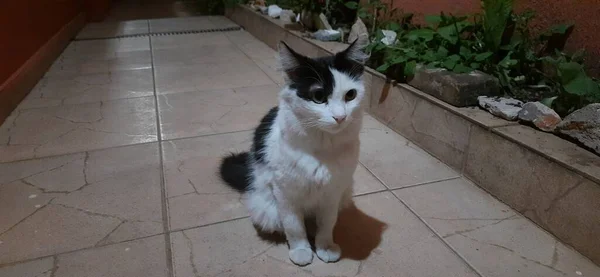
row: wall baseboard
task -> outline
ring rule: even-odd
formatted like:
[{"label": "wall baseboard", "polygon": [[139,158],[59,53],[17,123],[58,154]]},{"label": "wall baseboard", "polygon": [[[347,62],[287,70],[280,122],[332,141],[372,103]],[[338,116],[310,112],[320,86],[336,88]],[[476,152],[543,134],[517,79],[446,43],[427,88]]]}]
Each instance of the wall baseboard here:
[{"label": "wall baseboard", "polygon": [[33,88],[72,39],[85,24],[85,17],[84,13],[80,13],[76,17],[63,27],[41,47],[16,71],[7,79],[4,83],[0,84],[0,126],[4,121]]}]

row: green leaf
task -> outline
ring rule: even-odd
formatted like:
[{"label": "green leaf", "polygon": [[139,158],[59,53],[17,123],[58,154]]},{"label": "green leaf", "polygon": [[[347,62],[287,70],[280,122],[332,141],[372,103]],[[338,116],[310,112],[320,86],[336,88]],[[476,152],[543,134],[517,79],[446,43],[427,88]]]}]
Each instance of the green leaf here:
[{"label": "green leaf", "polygon": [[426,68],[430,69],[437,68],[438,68],[440,63],[437,61],[429,63],[426,66]]},{"label": "green leaf", "polygon": [[355,10],[358,9],[358,3],[353,1],[348,1],[350,2],[346,2],[345,5],[347,8]]},{"label": "green leaf", "polygon": [[413,60],[413,61],[408,62],[404,67],[404,75],[408,77],[408,76],[412,76],[415,74],[416,68],[416,61]]},{"label": "green leaf", "polygon": [[436,60],[436,54],[431,50],[427,50],[423,55],[421,58],[423,60],[427,62],[432,62]]},{"label": "green leaf", "polygon": [[405,56],[397,56],[390,60],[390,63],[393,65],[406,62],[409,59]]},{"label": "green leaf", "polygon": [[482,53],[476,55],[475,57],[475,61],[483,61],[487,59],[493,55],[493,52],[488,52],[490,51]]},{"label": "green leaf", "polygon": [[442,17],[437,15],[426,15],[425,18],[426,23],[430,25],[430,26],[434,26],[442,22]]},{"label": "green leaf", "polygon": [[541,103],[550,108],[552,108],[553,104],[553,103],[557,98],[557,96],[553,96],[555,97],[551,97],[545,98],[539,101],[541,102]]},{"label": "green leaf", "polygon": [[460,57],[461,55],[464,59],[468,59],[467,60],[471,58],[472,54],[471,50],[463,46],[461,46],[459,51]]},{"label": "green leaf", "polygon": [[574,26],[571,24],[561,24],[551,27],[550,31],[553,33],[558,34],[565,34]]},{"label": "green leaf", "polygon": [[385,64],[380,65],[376,70],[383,73],[388,69],[390,65],[386,63],[383,63]]},{"label": "green leaf", "polygon": [[446,58],[448,56],[449,50],[442,46],[440,46],[437,51],[436,53],[436,57],[438,60],[442,60]]},{"label": "green leaf", "polygon": [[452,44],[456,44],[458,41],[459,34],[467,27],[472,25],[471,23],[467,22],[456,22],[455,24],[451,24],[446,26],[440,27],[437,29],[437,33],[443,38],[450,42]]},{"label": "green leaf", "polygon": [[514,59],[511,58],[511,52],[508,53],[499,63],[500,66],[504,68],[509,68],[517,64],[518,62],[518,60]]},{"label": "green leaf", "polygon": [[395,22],[391,22],[387,24],[387,28],[385,29],[391,30],[397,32],[400,30],[401,30],[401,25]]},{"label": "green leaf", "polygon": [[560,63],[558,66],[558,71],[561,81],[563,85],[568,83],[575,79],[580,78],[587,77],[585,73],[581,64],[574,62],[567,62],[565,63]]},{"label": "green leaf", "polygon": [[421,39],[427,42],[432,40],[434,37],[435,32],[433,30],[427,29],[418,29],[411,31],[405,36],[410,40],[416,40]]},{"label": "green leaf", "polygon": [[442,27],[441,27],[437,29],[437,33],[443,38],[452,44],[456,44],[458,40],[458,35],[456,31],[456,29],[454,25],[450,25]]},{"label": "green leaf", "polygon": [[483,0],[484,20],[483,24],[484,34],[484,41],[488,49],[495,51],[500,46],[507,23],[512,11],[513,0]]},{"label": "green leaf", "polygon": [[600,88],[596,82],[592,79],[586,76],[585,77],[581,76],[574,79],[564,85],[564,89],[569,93],[576,95],[582,96],[595,95],[600,94]]},{"label": "green leaf", "polygon": [[449,56],[442,64],[443,67],[448,69],[453,70],[456,65],[460,59],[460,56],[456,55],[451,55],[453,56]]},{"label": "green leaf", "polygon": [[471,63],[469,66],[474,69],[478,69],[480,68],[480,64],[478,63]]},{"label": "green leaf", "polygon": [[468,73],[473,71],[473,69],[462,64],[463,63],[459,63],[451,70],[456,73]]}]

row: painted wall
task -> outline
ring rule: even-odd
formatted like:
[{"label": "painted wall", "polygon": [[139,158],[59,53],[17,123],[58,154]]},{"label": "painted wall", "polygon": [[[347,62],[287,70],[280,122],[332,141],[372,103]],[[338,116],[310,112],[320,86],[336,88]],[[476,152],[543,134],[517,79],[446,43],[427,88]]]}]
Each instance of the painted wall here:
[{"label": "painted wall", "polygon": [[42,46],[66,24],[82,11],[82,0],[5,0],[7,1],[0,1],[0,84],[2,84],[38,50]]},{"label": "painted wall", "polygon": [[[532,22],[531,26],[534,31],[538,33],[545,30],[551,26],[563,23],[571,23],[575,25],[575,28],[567,43],[566,48],[567,51],[573,52],[580,48],[584,48],[588,54],[586,64],[590,74],[600,77],[600,0],[515,0],[515,9],[517,12],[529,9],[536,11],[536,17]],[[417,20],[422,19],[423,15],[434,14],[439,14],[442,10],[446,13],[460,14],[471,13],[480,11],[480,0],[389,0],[392,4],[392,6],[405,11],[414,13]]]}]

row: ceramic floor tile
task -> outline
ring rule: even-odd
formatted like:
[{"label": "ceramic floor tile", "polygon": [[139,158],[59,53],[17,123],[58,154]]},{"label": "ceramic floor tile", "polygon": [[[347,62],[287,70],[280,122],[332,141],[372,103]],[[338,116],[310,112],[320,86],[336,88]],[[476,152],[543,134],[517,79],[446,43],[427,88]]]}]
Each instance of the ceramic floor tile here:
[{"label": "ceramic floor tile", "polygon": [[26,110],[22,110],[5,122],[0,128],[0,139],[8,137],[6,144],[0,145],[0,162],[3,162],[76,152],[139,143],[157,141],[157,133],[155,106],[153,97],[141,97],[114,101],[89,104],[72,105]]},{"label": "ceramic floor tile", "polygon": [[160,169],[157,144],[144,144],[134,146],[115,148],[105,150],[17,162],[0,164],[0,210],[13,212],[0,214],[0,264],[34,258],[102,244],[111,243],[157,234],[163,231],[160,194]]},{"label": "ceramic floor tile", "polygon": [[90,74],[75,76],[71,78],[42,78],[25,99],[18,107],[18,109],[24,109],[75,104],[91,103],[95,102],[149,96],[153,95],[152,69],[142,69],[140,70],[129,70],[112,72],[97,74]]},{"label": "ceramic floor tile", "polygon": [[159,95],[159,110],[162,135],[163,139],[170,139],[202,135],[238,131],[251,130],[255,128],[271,108],[277,106],[279,87],[275,85],[269,85],[222,90],[193,92]]},{"label": "ceramic floor tile", "polygon": [[[189,34],[182,34],[163,36],[156,36],[150,38],[153,50],[170,49],[195,49],[202,46],[229,45],[233,44],[224,33],[218,32],[213,32],[209,33]],[[196,55],[202,55],[202,52],[198,51]]]},{"label": "ceramic floor tile", "polygon": [[248,215],[239,193],[232,190],[223,183],[217,173],[220,162],[223,156],[233,152],[239,152],[246,151],[250,148],[252,132],[235,133],[163,142],[164,170],[171,223],[171,229],[188,228],[240,217]]},{"label": "ceramic floor tile", "polygon": [[99,52],[87,54],[83,57],[74,57],[67,55],[61,55],[53,64],[45,75],[45,77],[67,79],[75,78],[82,75],[87,74],[103,73],[109,75],[114,74],[119,71],[144,69],[151,70],[151,55],[149,50],[141,50],[137,51],[130,51],[109,53]]},{"label": "ceramic floor tile", "polygon": [[298,267],[289,262],[287,245],[281,241],[262,240],[248,219],[244,219],[180,232],[173,235],[173,251],[176,276],[189,276],[195,273],[199,276],[258,276],[285,276],[399,276],[399,271],[404,276],[477,276],[440,241],[389,192],[355,197],[357,208],[350,208],[341,214],[334,233],[334,239],[342,248],[342,260],[336,263],[326,264],[315,257],[312,264],[306,267]]},{"label": "ceramic floor tile", "polygon": [[361,151],[360,158],[361,162],[385,183],[389,188],[398,188],[426,182],[436,181],[456,177],[460,175],[441,162],[411,143],[406,139],[369,116],[366,116],[363,129],[361,133]]},{"label": "ceramic floor tile", "polygon": [[369,193],[377,191],[386,190],[385,186],[372,174],[361,164],[359,164],[354,175],[354,195]]},{"label": "ceramic floor tile", "polygon": [[235,31],[233,32],[228,32],[226,34],[230,41],[237,45],[240,49],[243,52],[251,58],[257,60],[269,59],[273,59],[277,57],[277,52],[264,43],[244,31]]},{"label": "ceramic floor tile", "polygon": [[241,60],[242,61],[247,60],[247,56],[237,48],[237,46],[230,44],[225,45],[206,45],[193,48],[183,48],[154,49],[153,52],[154,62],[155,66],[161,66],[165,65],[176,66],[182,66],[207,63],[227,63],[234,64]]},{"label": "ceramic floor tile", "polygon": [[70,43],[62,53],[63,59],[74,59],[85,60],[98,57],[106,58],[115,57],[119,57],[119,55],[123,55],[122,52],[128,52],[150,50],[150,40],[146,37],[135,37],[131,38],[106,39],[98,40],[76,41]]},{"label": "ceramic floor tile", "polygon": [[410,206],[468,260],[486,276],[577,276],[576,272],[585,272],[584,276],[593,276],[600,275],[600,270],[584,257],[559,242],[553,237],[528,220],[515,213],[514,211],[468,181],[461,179],[456,179],[437,183],[398,190],[394,192]]},{"label": "ceramic floor tile", "polygon": [[166,261],[164,236],[156,236],[150,238],[119,244],[75,252],[8,266],[0,268],[0,277],[95,277],[116,276],[139,277],[169,277]]},{"label": "ceramic floor tile", "polygon": [[25,277],[52,277],[52,273],[55,268],[54,265],[54,257],[49,257],[51,258],[46,258],[23,263],[7,266],[4,267],[0,266],[0,277],[12,277],[16,276]]},{"label": "ceramic floor tile", "polygon": [[278,60],[275,58],[269,58],[267,59],[255,60],[255,62],[273,81],[278,84],[283,84],[285,83],[284,74],[279,68],[280,68]]},{"label": "ceramic floor tile", "polygon": [[146,34],[149,32],[148,21],[146,20],[134,20],[132,21],[106,22],[96,23],[89,23],[77,34],[76,39],[102,38],[109,38],[117,36],[140,34]]},{"label": "ceramic floor tile", "polygon": [[394,193],[417,212],[420,216],[433,226],[440,235],[445,237],[450,236],[470,230],[480,228],[506,220],[514,219],[518,216],[511,208],[500,202],[490,195],[463,178],[459,178],[446,181],[403,189],[395,190]]},{"label": "ceramic floor tile", "polygon": [[169,93],[210,90],[246,87],[273,84],[273,81],[252,61],[246,58],[238,60],[236,63],[207,63],[188,66],[158,66],[155,68],[156,84],[157,93],[163,94]]},{"label": "ceramic floor tile", "polygon": [[154,33],[161,32],[174,32],[179,31],[202,30],[206,30],[210,29],[221,28],[222,27],[216,25],[210,18],[202,16],[203,17],[189,17],[175,18],[153,19],[149,20],[150,27],[150,31]]}]

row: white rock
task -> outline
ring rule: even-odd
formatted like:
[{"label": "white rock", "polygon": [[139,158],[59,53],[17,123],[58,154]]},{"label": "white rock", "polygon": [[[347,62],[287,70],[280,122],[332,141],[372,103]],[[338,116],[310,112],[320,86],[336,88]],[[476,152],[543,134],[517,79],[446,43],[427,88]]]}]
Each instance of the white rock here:
[{"label": "white rock", "polygon": [[268,7],[261,6],[260,9],[261,13],[266,14],[268,14]]},{"label": "white rock", "polygon": [[557,127],[558,132],[566,135],[578,141],[600,155],[600,103],[593,103],[581,109],[577,110],[565,117],[563,121]]},{"label": "white rock", "polygon": [[395,44],[397,34],[395,31],[387,30],[382,30],[383,35],[384,33],[384,38],[380,39],[382,40],[380,41],[386,45],[390,45]]},{"label": "white rock", "polygon": [[280,15],[280,20],[284,21],[282,22],[290,23],[294,22],[296,17],[295,13],[291,10],[282,10],[282,11]]},{"label": "white rock", "polygon": [[497,97],[479,96],[478,98],[479,106],[487,110],[492,114],[499,117],[509,120],[513,121],[517,119],[519,111],[521,111],[524,102],[511,98]]},{"label": "white rock", "polygon": [[368,31],[366,26],[360,18],[357,18],[356,22],[352,25],[348,38],[348,42],[351,43],[358,39],[359,37],[363,37],[364,36],[368,37]]},{"label": "white rock", "polygon": [[283,10],[279,6],[275,5],[270,5],[269,7],[268,5],[268,10],[267,12],[270,17],[274,18],[278,18]]},{"label": "white rock", "polygon": [[552,109],[548,107],[540,102],[529,102],[524,104],[521,110],[518,114],[519,120],[531,123],[540,130],[548,132],[552,132],[561,121],[560,116]]},{"label": "white rock", "polygon": [[312,34],[313,37],[318,40],[323,41],[336,41],[340,39],[341,37],[341,32],[337,30],[320,30]]}]

